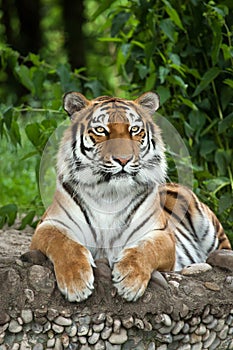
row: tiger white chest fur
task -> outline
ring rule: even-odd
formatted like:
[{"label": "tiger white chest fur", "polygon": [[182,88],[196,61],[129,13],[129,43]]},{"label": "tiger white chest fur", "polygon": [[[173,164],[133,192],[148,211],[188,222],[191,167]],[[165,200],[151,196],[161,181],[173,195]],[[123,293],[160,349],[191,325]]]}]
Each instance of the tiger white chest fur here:
[{"label": "tiger white chest fur", "polygon": [[[161,222],[159,218],[160,213],[160,209],[155,207],[155,199],[158,195],[157,185],[153,189],[143,186],[133,187],[126,179],[122,179],[117,187],[109,184],[101,185],[92,187],[79,185],[76,193],[68,186],[66,182],[58,183],[57,193],[55,197],[60,208],[53,216],[54,224],[57,219],[62,222],[61,227],[65,223],[69,228],[68,233],[70,238],[82,244],[90,250],[94,259],[102,257],[106,257],[111,265],[115,262],[123,248],[133,246],[141,240],[149,237],[151,232],[161,228]],[[69,214],[64,210],[64,206],[69,209]]]}]

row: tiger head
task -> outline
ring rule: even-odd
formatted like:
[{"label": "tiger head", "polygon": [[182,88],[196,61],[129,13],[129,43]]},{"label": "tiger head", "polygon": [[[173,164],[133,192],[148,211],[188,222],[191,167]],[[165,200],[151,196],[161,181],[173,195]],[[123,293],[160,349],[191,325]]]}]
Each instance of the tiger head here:
[{"label": "tiger head", "polygon": [[60,175],[67,180],[88,185],[105,184],[116,186],[120,184],[124,186],[160,183],[164,181],[166,176],[166,163],[164,151],[164,146],[159,127],[153,122],[152,117],[159,106],[159,99],[157,94],[151,92],[145,93],[135,100],[128,100],[120,98],[104,96],[91,100],[86,99],[82,94],[76,92],[72,92],[64,95],[64,108],[70,117],[72,122],[63,139],[58,158],[58,170]]}]

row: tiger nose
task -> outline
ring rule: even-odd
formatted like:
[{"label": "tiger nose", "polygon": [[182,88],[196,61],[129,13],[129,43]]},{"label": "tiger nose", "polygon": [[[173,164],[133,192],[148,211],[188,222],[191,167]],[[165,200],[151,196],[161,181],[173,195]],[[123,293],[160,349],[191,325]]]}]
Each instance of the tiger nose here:
[{"label": "tiger nose", "polygon": [[133,157],[132,155],[123,155],[119,156],[112,156],[112,159],[118,163],[123,166],[127,164]]}]

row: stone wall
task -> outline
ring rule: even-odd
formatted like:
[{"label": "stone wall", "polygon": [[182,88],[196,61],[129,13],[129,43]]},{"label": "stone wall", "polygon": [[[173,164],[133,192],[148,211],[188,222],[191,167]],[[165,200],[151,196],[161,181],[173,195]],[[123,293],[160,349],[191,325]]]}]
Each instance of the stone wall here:
[{"label": "stone wall", "polygon": [[0,350],[10,349],[15,350],[71,349],[118,350],[122,349],[153,350],[166,350],[233,349],[233,252],[219,251],[211,255],[205,264],[191,265],[179,273],[154,273],[147,290],[142,298],[134,303],[127,302],[117,295],[115,289],[111,283],[111,272],[105,260],[98,260],[95,272],[95,290],[92,296],[86,301],[80,304],[66,302],[57,289],[52,264],[37,252],[27,253],[23,255],[21,259],[0,258]]}]

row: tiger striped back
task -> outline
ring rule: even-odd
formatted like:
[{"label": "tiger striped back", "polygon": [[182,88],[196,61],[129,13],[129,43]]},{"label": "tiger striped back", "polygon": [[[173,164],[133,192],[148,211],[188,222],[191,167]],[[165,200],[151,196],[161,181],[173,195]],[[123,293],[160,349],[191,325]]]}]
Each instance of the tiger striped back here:
[{"label": "tiger striped back", "polygon": [[78,93],[70,93],[64,96],[64,107],[71,118],[71,124],[65,133],[59,149],[57,164],[57,184],[53,202],[38,226],[32,240],[31,249],[39,249],[53,261],[59,289],[71,301],[80,301],[86,299],[92,292],[94,279],[93,274],[94,260],[106,256],[113,271],[113,281],[120,295],[129,300],[135,300],[144,293],[153,269],[164,270],[180,269],[187,264],[204,261],[210,252],[219,248],[230,249],[230,245],[221,225],[209,208],[199,201],[192,191],[180,185],[165,183],[167,166],[164,145],[159,127],[153,122],[152,116],[159,106],[158,96],[152,92],[144,94],[134,101],[104,96],[90,101]]}]

